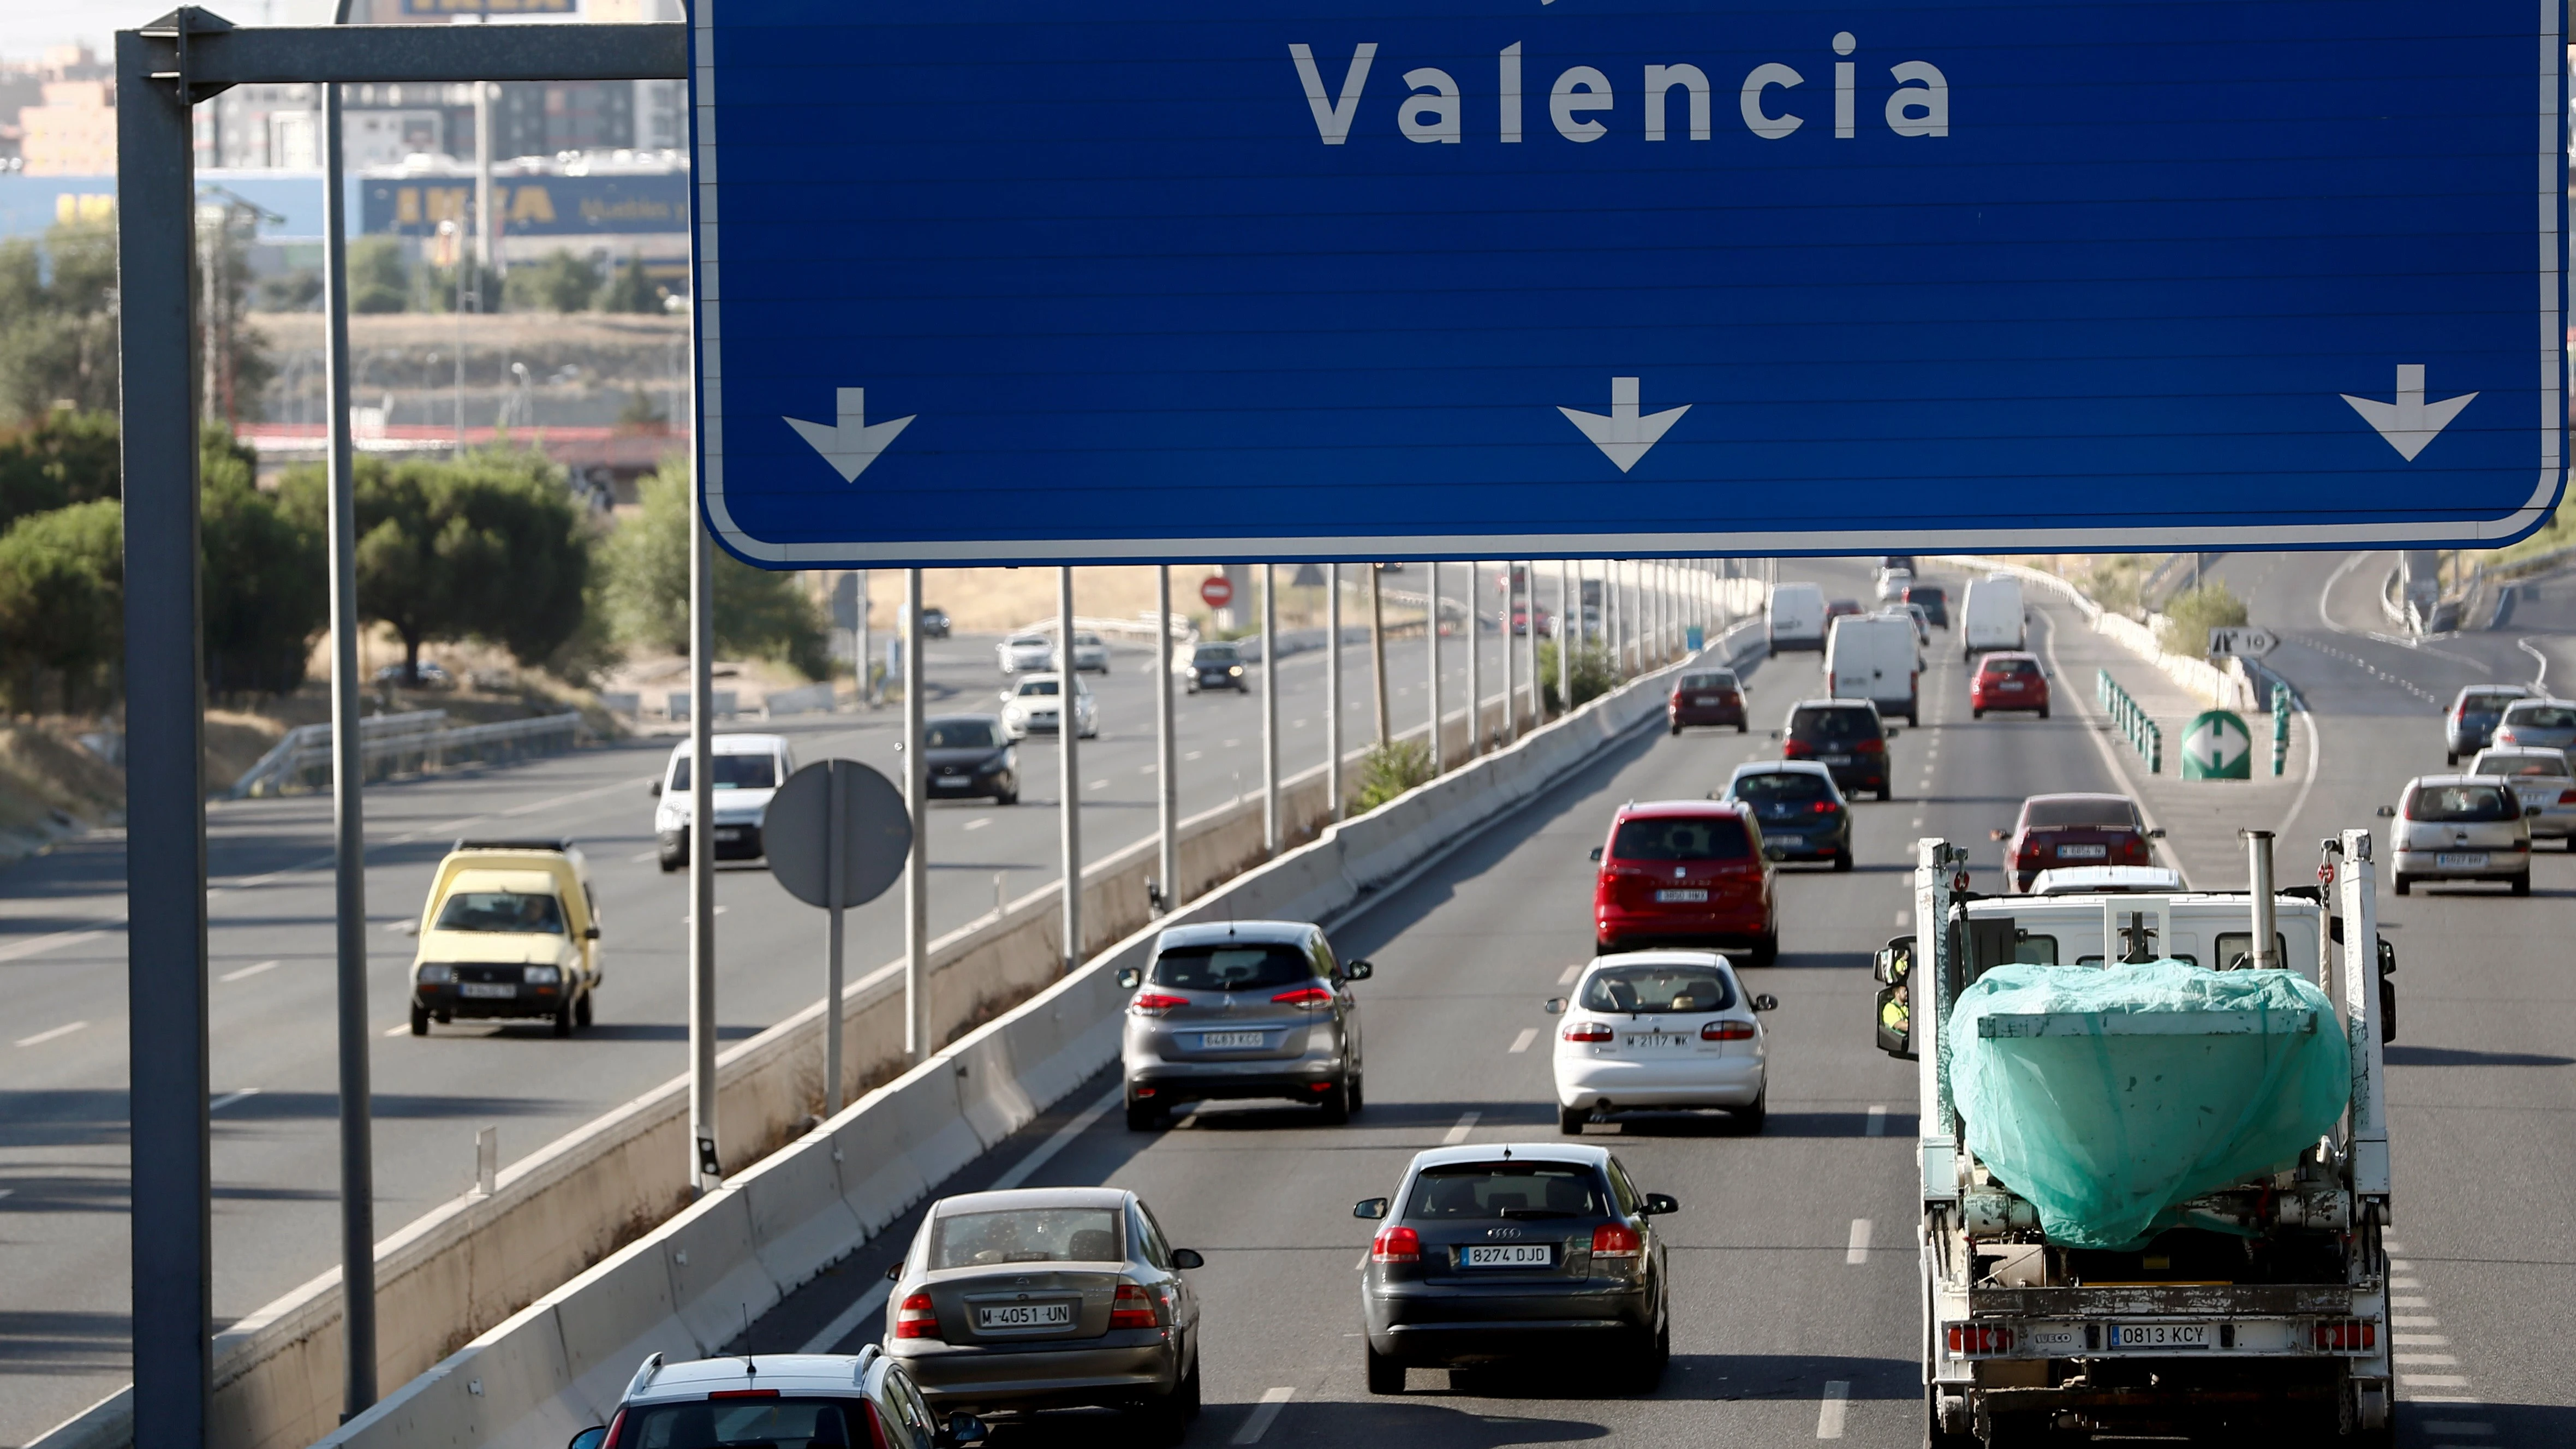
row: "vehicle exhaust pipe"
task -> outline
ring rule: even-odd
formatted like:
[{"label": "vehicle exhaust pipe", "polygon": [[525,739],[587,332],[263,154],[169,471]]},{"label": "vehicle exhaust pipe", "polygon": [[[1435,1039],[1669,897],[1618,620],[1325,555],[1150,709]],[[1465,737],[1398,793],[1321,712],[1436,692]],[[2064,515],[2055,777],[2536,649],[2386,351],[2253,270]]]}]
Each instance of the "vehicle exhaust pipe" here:
[{"label": "vehicle exhaust pipe", "polygon": [[2276,943],[2277,931],[2272,852],[2273,832],[2241,829],[2240,836],[2247,843],[2252,901],[2252,924],[2251,969],[2278,969],[2283,965]]}]

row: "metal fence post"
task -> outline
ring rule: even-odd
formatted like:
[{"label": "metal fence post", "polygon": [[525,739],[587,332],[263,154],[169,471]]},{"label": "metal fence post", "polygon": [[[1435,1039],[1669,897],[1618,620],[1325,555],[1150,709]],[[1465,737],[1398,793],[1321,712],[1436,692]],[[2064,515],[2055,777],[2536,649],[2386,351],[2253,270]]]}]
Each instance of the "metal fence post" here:
[{"label": "metal fence post", "polygon": [[1058,737],[1061,778],[1060,836],[1063,876],[1062,923],[1063,972],[1069,974],[1080,966],[1084,954],[1081,933],[1081,860],[1079,824],[1078,707],[1080,678],[1073,651],[1075,632],[1073,567],[1061,566],[1058,572]]}]

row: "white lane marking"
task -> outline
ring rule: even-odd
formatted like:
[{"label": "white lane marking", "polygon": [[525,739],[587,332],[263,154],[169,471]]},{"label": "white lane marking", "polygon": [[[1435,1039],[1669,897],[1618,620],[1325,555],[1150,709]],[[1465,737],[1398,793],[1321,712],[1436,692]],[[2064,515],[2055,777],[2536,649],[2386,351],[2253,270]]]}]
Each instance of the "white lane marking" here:
[{"label": "white lane marking", "polygon": [[1087,782],[1087,788],[1095,790],[1106,789],[1110,782],[1105,778]]},{"label": "white lane marking", "polygon": [[2455,1367],[2460,1362],[2455,1355],[2443,1353],[2397,1353],[2392,1355],[2392,1362],[2402,1366],[2437,1367]]},{"label": "white lane marking", "polygon": [[1158,767],[1152,763],[1149,763],[1139,766],[1138,771],[1139,775],[1151,775],[1155,773]]},{"label": "white lane marking", "polygon": [[881,1313],[893,1285],[889,1282],[881,1281],[867,1289],[846,1309],[798,1351],[805,1354],[826,1354],[856,1330],[868,1317]]},{"label": "white lane marking", "polygon": [[[2389,1271],[2394,1273],[2414,1272],[2414,1266],[2410,1261],[2391,1256],[2388,1265]],[[2393,1253],[2403,1251],[2398,1249],[2387,1249]]]},{"label": "white lane marking", "polygon": [[1915,817],[1910,822],[1909,828],[1921,828],[1924,823],[1923,817]]},{"label": "white lane marking", "polygon": [[1373,1254],[1373,1250],[1364,1251],[1354,1265],[1353,1271],[1364,1271]]},{"label": "white lane marking", "polygon": [[2405,1315],[2391,1317],[2391,1325],[2395,1328],[2437,1328],[2441,1326],[2440,1319],[2431,1315]]},{"label": "white lane marking", "polygon": [[89,1024],[86,1020],[76,1021],[17,1040],[14,1044],[19,1047],[31,1047],[61,1038],[86,1028]]},{"label": "white lane marking", "polygon": [[[730,907],[718,904],[715,909],[715,914],[719,916],[728,913]],[[693,923],[694,912],[686,913],[680,918],[683,924]]]},{"label": "white lane marking", "polygon": [[2401,1254],[2408,1251],[2404,1246],[2394,1241],[2383,1239],[2383,1249],[2390,1254]]},{"label": "white lane marking", "polygon": [[2423,1285],[2420,1279],[2409,1277],[2391,1277],[2388,1281],[2388,1287],[2392,1289],[2422,1289]]},{"label": "white lane marking", "polygon": [[2545,680],[2549,662],[2546,656],[2532,644],[2528,637],[2517,640],[2517,649],[2531,656],[2536,662],[2538,667],[2530,686],[2536,691],[2545,691]]},{"label": "white lane marking", "polygon": [[2452,1374],[2400,1374],[2398,1378],[2401,1384],[2411,1388],[2464,1388],[2468,1386],[2468,1380],[2465,1376]]},{"label": "white lane marking", "polygon": [[279,960],[270,960],[221,975],[218,980],[224,983],[229,983],[249,978],[279,967],[283,963]]},{"label": "white lane marking", "polygon": [[1237,748],[1243,743],[1241,739],[1237,738],[1232,738],[1222,741],[1222,748]]},{"label": "white lane marking", "polygon": [[1575,981],[1582,968],[1582,963],[1574,963],[1566,966],[1558,978],[1558,985],[1570,985]]},{"label": "white lane marking", "polygon": [[1843,1437],[1846,1410],[1851,1386],[1849,1381],[1826,1381],[1823,1387],[1823,1397],[1820,1405],[1816,1433],[1817,1439],[1839,1439]]},{"label": "white lane marking", "polygon": [[1525,1053],[1539,1034],[1536,1027],[1528,1027],[1521,1030],[1508,1050],[1513,1054]]},{"label": "white lane marking", "polygon": [[260,1094],[261,1089],[255,1088],[238,1090],[215,1099],[208,1108],[210,1113],[220,1111]]},{"label": "white lane marking", "polygon": [[0,947],[0,963],[95,940],[107,934],[103,929],[87,929],[52,933],[6,947]]},{"label": "white lane marking", "polygon": [[1082,1133],[1095,1124],[1122,1101],[1123,1088],[1112,1088],[1074,1117],[1065,1123],[1012,1167],[996,1179],[989,1190],[1000,1191],[1019,1187]]},{"label": "white lane marking", "polygon": [[1856,1218],[1851,1223],[1845,1260],[1847,1265],[1857,1265],[1866,1263],[1869,1254],[1873,1228],[1872,1220],[1865,1218]]},{"label": "white lane marking", "polygon": [[2392,1344],[2403,1347],[2432,1348],[2445,1348],[2450,1346],[2450,1340],[2447,1335],[2437,1334],[2400,1332],[2392,1334]]},{"label": "white lane marking", "polygon": [[961,828],[967,832],[985,827],[992,823],[993,816],[980,816],[969,820]]},{"label": "white lane marking", "polygon": [[629,863],[643,863],[655,861],[659,856],[659,849],[640,852],[628,857]]},{"label": "white lane marking", "polygon": [[1911,918],[1910,909],[1902,908],[1894,913],[1893,923],[1900,926],[1908,923]]},{"label": "white lane marking", "polygon": [[1443,1145],[1458,1145],[1464,1143],[1482,1114],[1476,1110],[1468,1110],[1463,1113],[1459,1120],[1444,1136]]},{"label": "white lane marking", "polygon": [[1183,757],[1184,761],[1195,761],[1203,758],[1204,750],[1193,750],[1185,753]]},{"label": "white lane marking", "polygon": [[1309,722],[1308,718],[1299,718],[1292,721],[1292,727],[1297,728],[1303,728],[1308,726]]},{"label": "white lane marking", "polygon": [[1231,1443],[1235,1445],[1252,1445],[1258,1443],[1276,1420],[1295,1392],[1294,1387],[1273,1387],[1265,1390],[1261,1400],[1232,1438]]},{"label": "white lane marking", "polygon": [[397,1024],[385,1030],[382,1035],[389,1038],[402,1036],[409,1033],[409,1027],[407,1022]]},{"label": "white lane marking", "polygon": [[1886,1135],[1888,1108],[1883,1104],[1874,1104],[1868,1108],[1864,1135],[1871,1137],[1882,1137]]},{"label": "white lane marking", "polygon": [[2390,1309],[2430,1309],[2430,1303],[2426,1297],[2409,1295],[2411,1296],[2392,1296],[2389,1302]]}]

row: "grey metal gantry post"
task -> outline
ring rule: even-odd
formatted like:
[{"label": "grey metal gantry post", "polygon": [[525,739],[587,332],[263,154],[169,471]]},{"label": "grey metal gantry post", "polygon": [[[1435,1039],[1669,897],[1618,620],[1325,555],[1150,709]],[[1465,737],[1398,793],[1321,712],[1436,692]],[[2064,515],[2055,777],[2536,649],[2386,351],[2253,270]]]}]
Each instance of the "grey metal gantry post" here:
[{"label": "grey metal gantry post", "polygon": [[928,993],[930,917],[927,865],[927,812],[929,776],[925,749],[926,670],[922,656],[924,593],[923,569],[906,569],[903,638],[902,752],[905,798],[913,822],[907,859],[905,909],[905,1032],[907,1061],[918,1065],[934,1050]]},{"label": "grey metal gantry post", "polygon": [[1164,910],[1175,909],[1181,898],[1177,882],[1177,799],[1171,591],[1170,567],[1158,566],[1158,618],[1157,651],[1153,667],[1157,675],[1157,764],[1158,874]]},{"label": "grey metal gantry post", "polygon": [[1079,733],[1078,686],[1080,677],[1074,652],[1074,591],[1072,566],[1059,567],[1058,592],[1058,727],[1061,780],[1060,839],[1063,875],[1062,925],[1064,970],[1068,974],[1079,968],[1084,955],[1081,931],[1081,860],[1079,818],[1080,788],[1077,739]]}]

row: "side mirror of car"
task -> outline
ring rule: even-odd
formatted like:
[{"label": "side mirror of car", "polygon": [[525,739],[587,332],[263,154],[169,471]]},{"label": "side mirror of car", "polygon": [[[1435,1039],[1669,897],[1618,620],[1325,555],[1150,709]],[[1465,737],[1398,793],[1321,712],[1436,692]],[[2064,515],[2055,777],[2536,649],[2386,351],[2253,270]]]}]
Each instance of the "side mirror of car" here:
[{"label": "side mirror of car", "polygon": [[903,1260],[899,1259],[887,1267],[884,1273],[885,1279],[890,1282],[899,1281],[902,1277],[904,1266]]},{"label": "side mirror of car", "polygon": [[1778,844],[1766,844],[1763,848],[1763,855],[1766,860],[1776,862],[1788,859],[1788,852],[1785,846]]},{"label": "side mirror of car", "polygon": [[1354,1208],[1354,1218],[1374,1220],[1383,1219],[1388,1215],[1390,1200],[1384,1197],[1376,1197],[1359,1201]]},{"label": "side mirror of car", "polygon": [[1892,723],[1883,726],[1884,737],[1888,739],[1896,738],[1900,733],[1899,727]]},{"label": "side mirror of car", "polygon": [[569,1442],[567,1449],[599,1449],[605,1442],[608,1432],[607,1426],[594,1426],[578,1432]]},{"label": "side mirror of car", "polygon": [[1915,1060],[1917,1055],[1913,1049],[1910,1034],[1910,1006],[1907,983],[1899,981],[1880,987],[1876,997],[1875,1043],[1881,1051],[1899,1060]]},{"label": "side mirror of car", "polygon": [[1543,1004],[1543,1010],[1550,1015],[1560,1015],[1567,1009],[1567,999],[1563,997],[1554,997],[1546,1000]]},{"label": "side mirror of car", "polygon": [[2382,805],[2375,811],[2377,818],[2394,818],[2397,814],[2394,806]]},{"label": "side mirror of car", "polygon": [[2144,832],[2147,839],[2165,839],[2166,832],[2162,827],[2151,827]]},{"label": "side mirror of car", "polygon": [[989,1427],[978,1417],[962,1412],[951,1413],[946,1425],[946,1440],[952,1445],[963,1447],[981,1443],[989,1437]]},{"label": "side mirror of car", "polygon": [[1170,1255],[1172,1266],[1177,1270],[1194,1270],[1204,1267],[1204,1257],[1196,1251],[1184,1248],[1173,1249]]},{"label": "side mirror of car", "polygon": [[1603,848],[1596,846],[1591,849],[1589,853],[1589,859],[1597,863],[1603,859]]},{"label": "side mirror of car", "polygon": [[1991,829],[1988,834],[1991,841],[2001,842],[2008,838],[2009,832],[2003,829]]},{"label": "side mirror of car", "polygon": [[1142,975],[1141,969],[1133,966],[1120,969],[1116,978],[1118,986],[1124,989],[1133,989],[1141,985]]},{"label": "side mirror of car", "polygon": [[2523,814],[2526,819],[2537,818],[2542,814],[2542,807],[2535,805],[2524,806]]},{"label": "side mirror of car", "polygon": [[1679,1212],[1680,1206],[1676,1199],[1667,1193],[1645,1193],[1640,1211],[1642,1215],[1657,1216]]},{"label": "side mirror of car", "polygon": [[598,924],[591,924],[585,929],[584,936],[588,940],[599,940],[603,936]]},{"label": "side mirror of car", "polygon": [[1768,732],[1768,739],[1776,741],[1782,739],[1782,732],[1778,730],[1772,730]]},{"label": "side mirror of car", "polygon": [[1370,979],[1374,971],[1373,963],[1364,958],[1345,963],[1342,970],[1346,980],[1355,981]]},{"label": "side mirror of car", "polygon": [[653,797],[657,798],[663,794],[663,782],[657,777],[651,783],[649,787],[649,794]]},{"label": "side mirror of car", "polygon": [[1778,1009],[1779,1003],[1776,997],[1766,992],[1753,996],[1750,1003],[1751,1009],[1758,1013],[1767,1012]]}]

